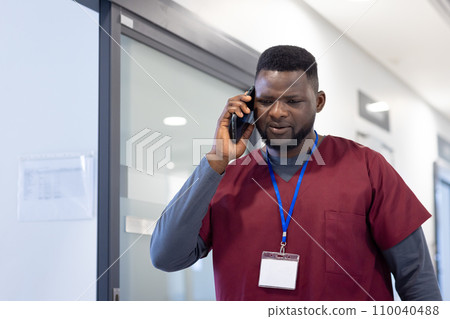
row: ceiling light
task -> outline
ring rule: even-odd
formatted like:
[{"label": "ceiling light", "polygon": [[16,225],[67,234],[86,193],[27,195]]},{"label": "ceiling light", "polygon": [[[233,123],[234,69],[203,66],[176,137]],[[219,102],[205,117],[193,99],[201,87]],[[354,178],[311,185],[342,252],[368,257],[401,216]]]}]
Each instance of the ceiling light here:
[{"label": "ceiling light", "polygon": [[168,126],[182,126],[186,125],[187,121],[186,118],[182,117],[167,117],[163,119],[163,123]]},{"label": "ceiling light", "polygon": [[168,169],[172,170],[175,166],[174,162],[168,162],[166,165],[166,166]]},{"label": "ceiling light", "polygon": [[366,104],[366,110],[370,112],[377,113],[382,112],[389,111],[390,107],[389,106],[386,102],[377,102],[375,103],[370,103]]}]

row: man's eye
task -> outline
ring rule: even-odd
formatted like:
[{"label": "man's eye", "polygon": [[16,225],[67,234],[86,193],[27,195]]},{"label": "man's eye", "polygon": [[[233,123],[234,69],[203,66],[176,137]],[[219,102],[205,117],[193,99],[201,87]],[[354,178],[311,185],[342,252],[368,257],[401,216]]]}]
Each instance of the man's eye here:
[{"label": "man's eye", "polygon": [[302,102],[301,100],[288,100],[287,103],[290,104],[298,104]]},{"label": "man's eye", "polygon": [[259,100],[258,102],[263,105],[270,105],[274,103],[274,101],[270,100]]}]

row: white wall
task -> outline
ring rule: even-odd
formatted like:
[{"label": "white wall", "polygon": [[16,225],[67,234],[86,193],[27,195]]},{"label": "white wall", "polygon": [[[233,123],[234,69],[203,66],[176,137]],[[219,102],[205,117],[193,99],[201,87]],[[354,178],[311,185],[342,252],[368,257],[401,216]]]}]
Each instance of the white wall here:
[{"label": "white wall", "polygon": [[[67,221],[19,222],[17,217],[18,161],[19,156],[30,154],[47,154],[90,151],[97,152],[98,124],[98,14],[88,9],[93,21],[85,14],[75,2],[67,0],[23,1],[3,0],[0,24],[0,42],[2,46],[0,53],[0,143],[1,147],[0,166],[0,233],[2,237],[0,244],[1,257],[0,268],[0,300],[75,300],[96,280],[97,224],[96,212],[91,220]],[[81,299],[86,300],[96,300],[95,284]]]},{"label": "white wall", "polygon": [[[219,1],[175,0],[196,14],[209,24],[229,34],[261,52],[270,46],[280,44],[292,44],[304,47],[316,56],[318,62],[320,86],[327,94],[327,101],[324,111],[317,116],[316,129],[322,134],[329,134],[355,139],[357,130],[379,137],[385,143],[394,149],[394,166],[424,205],[433,215],[434,211],[433,176],[433,163],[437,158],[437,133],[450,140],[450,120],[444,118],[433,110],[428,104],[396,77],[344,36],[332,46],[331,45],[341,34],[302,1],[286,0],[271,1],[267,0],[239,0]],[[375,99],[386,101],[391,107],[391,131],[387,133],[358,116],[357,91],[361,90]],[[424,225],[424,229],[432,255],[434,253],[435,238],[434,233],[434,220],[430,219]]]}]

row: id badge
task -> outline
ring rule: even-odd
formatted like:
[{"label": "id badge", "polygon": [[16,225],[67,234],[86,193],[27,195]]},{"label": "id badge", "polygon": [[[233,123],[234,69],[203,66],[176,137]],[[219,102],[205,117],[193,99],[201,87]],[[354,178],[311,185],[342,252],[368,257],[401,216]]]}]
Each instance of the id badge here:
[{"label": "id badge", "polygon": [[294,254],[290,254],[286,253],[282,254],[278,252],[273,252],[263,251],[262,256],[260,270],[260,274],[258,286],[268,288],[276,288],[281,289],[294,290],[296,286],[297,273],[300,255]]}]

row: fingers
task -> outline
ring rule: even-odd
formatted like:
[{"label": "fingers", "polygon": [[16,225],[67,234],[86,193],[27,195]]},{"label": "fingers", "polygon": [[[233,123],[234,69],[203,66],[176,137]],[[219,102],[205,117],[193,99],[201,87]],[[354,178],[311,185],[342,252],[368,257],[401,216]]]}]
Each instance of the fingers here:
[{"label": "fingers", "polygon": [[[230,139],[229,129],[232,116],[234,114],[240,118],[244,116],[244,114],[249,114],[251,111],[245,103],[251,101],[252,97],[244,94],[240,94],[229,99],[228,100],[220,117],[218,121],[214,138],[224,140],[227,144]],[[249,127],[244,132],[244,139],[248,139],[251,134],[253,127]]]},{"label": "fingers", "polygon": [[207,155],[208,160],[212,168],[217,172],[221,174],[229,162],[229,160],[239,157],[245,152],[246,144],[243,139],[247,140],[253,130],[253,126],[247,128],[244,132],[243,138],[241,138],[241,142],[237,145],[232,141],[230,139],[229,128],[231,119],[233,114],[239,117],[243,117],[245,114],[249,114],[251,111],[245,103],[251,101],[252,97],[242,94],[231,98],[227,102],[217,124],[215,135],[215,141],[210,152]]},{"label": "fingers", "polygon": [[251,111],[248,107],[246,103],[247,102],[251,101],[251,97],[246,95],[241,94],[232,98],[230,98],[227,102],[226,108],[228,113],[230,114],[229,116],[234,113],[239,117],[243,117],[245,112],[245,114],[249,114]]},{"label": "fingers", "polygon": [[251,96],[246,95],[242,94],[236,96],[229,99],[228,100],[220,117],[216,126],[226,128],[230,125],[230,121],[233,114],[241,118],[246,114],[249,114],[251,111],[245,103],[251,101]]}]

